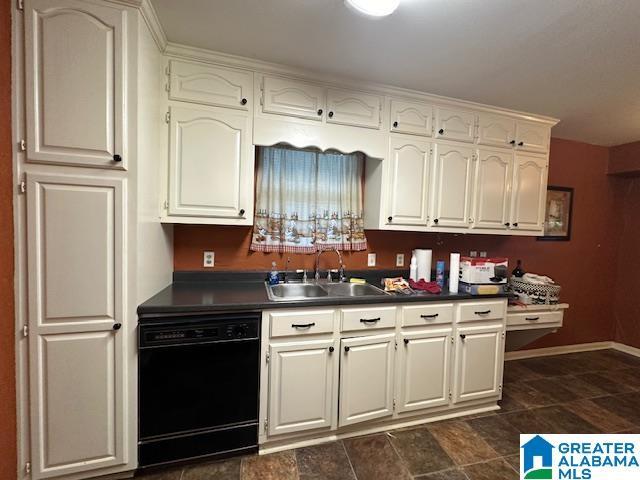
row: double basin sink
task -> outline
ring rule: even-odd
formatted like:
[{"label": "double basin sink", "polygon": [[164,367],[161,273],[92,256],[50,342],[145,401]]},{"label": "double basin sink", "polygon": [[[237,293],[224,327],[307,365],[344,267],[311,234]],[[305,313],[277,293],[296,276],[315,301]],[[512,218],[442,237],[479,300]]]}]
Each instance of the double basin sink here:
[{"label": "double basin sink", "polygon": [[386,292],[370,284],[314,282],[308,283],[286,283],[274,285],[266,284],[267,291],[269,298],[273,301],[307,300],[322,298],[359,297],[388,295]]}]

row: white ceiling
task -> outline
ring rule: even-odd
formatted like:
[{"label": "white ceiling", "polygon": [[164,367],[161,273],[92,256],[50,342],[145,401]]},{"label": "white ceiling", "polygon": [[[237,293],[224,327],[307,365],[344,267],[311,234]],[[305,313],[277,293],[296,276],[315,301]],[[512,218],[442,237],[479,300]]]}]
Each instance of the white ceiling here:
[{"label": "white ceiling", "polygon": [[560,118],[562,122],[553,129],[553,136],[604,145],[614,145],[640,140],[640,0],[402,0],[396,13],[381,19],[364,17],[347,8],[341,0],[152,0],[169,41],[359,79],[382,83]]}]

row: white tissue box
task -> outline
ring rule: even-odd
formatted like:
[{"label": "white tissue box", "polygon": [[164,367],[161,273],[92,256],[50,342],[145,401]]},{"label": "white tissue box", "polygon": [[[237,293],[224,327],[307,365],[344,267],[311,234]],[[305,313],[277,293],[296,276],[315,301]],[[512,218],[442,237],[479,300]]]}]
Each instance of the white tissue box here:
[{"label": "white tissue box", "polygon": [[472,257],[461,257],[460,264],[459,281],[468,284],[507,284],[508,263],[508,259],[501,257],[484,258]]}]

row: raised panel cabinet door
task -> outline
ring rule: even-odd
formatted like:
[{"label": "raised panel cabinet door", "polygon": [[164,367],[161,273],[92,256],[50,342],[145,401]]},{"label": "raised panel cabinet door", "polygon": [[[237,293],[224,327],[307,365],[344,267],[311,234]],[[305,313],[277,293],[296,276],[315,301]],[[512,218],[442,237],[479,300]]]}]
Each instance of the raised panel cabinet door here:
[{"label": "raised panel cabinet door", "polygon": [[432,125],[433,109],[431,105],[420,103],[391,100],[391,120],[390,130],[393,132],[410,134],[430,137],[432,134]]},{"label": "raised panel cabinet door", "polygon": [[434,150],[435,154],[434,159],[435,166],[433,213],[430,220],[430,225],[436,227],[445,227],[468,228],[471,221],[470,211],[472,190],[473,168],[475,154],[473,149],[469,147],[437,144]]},{"label": "raised panel cabinet door", "polygon": [[521,153],[516,153],[515,157],[512,190],[511,215],[511,228],[519,230],[536,231],[542,232],[544,222],[548,168],[547,158],[543,157]]},{"label": "raised panel cabinet door", "polygon": [[123,330],[119,328],[125,321],[123,295],[125,284],[123,267],[126,263],[124,252],[124,225],[125,185],[123,180],[89,176],[37,175],[27,174],[27,258],[29,271],[28,290],[30,417],[32,476],[37,479],[79,473],[99,474],[101,469],[126,465],[124,446],[128,428],[125,417]]},{"label": "raised panel cabinet door", "polygon": [[475,139],[476,113],[449,108],[435,107],[435,137],[439,139],[446,139],[473,143]]},{"label": "raised panel cabinet door", "polygon": [[550,126],[538,123],[525,121],[518,121],[516,125],[516,133],[515,137],[516,141],[516,147],[520,150],[535,152],[545,153],[549,151],[550,133]]},{"label": "raised panel cabinet door", "polygon": [[402,340],[398,347],[399,399],[398,411],[402,412],[413,411],[449,404],[450,378],[450,366],[451,338],[452,330],[448,328],[428,331],[401,334]]},{"label": "raised panel cabinet door", "polygon": [[338,353],[336,349],[337,340],[321,340],[296,343],[272,344],[269,348],[269,420],[268,424],[269,436],[316,429],[336,427],[337,397]]},{"label": "raised panel cabinet door", "polygon": [[170,112],[169,197],[169,214],[179,216],[216,217],[245,220],[247,224],[252,224],[253,200],[253,160],[250,130],[250,118],[247,114],[226,109],[171,107]]},{"label": "raised panel cabinet door", "polygon": [[123,139],[125,120],[127,113],[126,68],[128,41],[127,22],[133,20],[132,12],[108,3],[99,4],[77,0],[25,0],[25,14],[27,161],[106,168],[125,169],[128,158]]},{"label": "raised panel cabinet door", "polygon": [[326,89],[320,86],[298,81],[276,77],[265,76],[263,80],[263,112],[268,113],[279,114],[320,121],[324,118],[324,113],[326,98]]},{"label": "raised panel cabinet door", "polygon": [[339,413],[339,422],[340,426],[355,424],[375,419],[393,415],[393,396],[394,386],[393,381],[395,345],[395,335],[391,334],[378,335],[344,339],[341,342],[341,363]]},{"label": "raised panel cabinet door", "polygon": [[381,125],[381,115],[382,99],[380,96],[358,92],[343,90],[338,90],[330,89],[327,93],[327,122],[331,123],[371,128],[379,129]]},{"label": "raised panel cabinet door", "polygon": [[484,145],[503,147],[510,147],[515,146],[515,134],[516,124],[515,119],[503,116],[485,113],[480,113],[478,121],[478,143]]},{"label": "raised panel cabinet door", "polygon": [[427,225],[429,206],[429,191],[431,171],[431,143],[414,140],[409,140],[399,137],[392,137],[390,141],[391,178],[390,207],[386,223],[396,225]]},{"label": "raised panel cabinet door", "polygon": [[170,84],[169,99],[186,101],[215,106],[228,107],[243,110],[249,110],[253,102],[253,72],[199,64],[175,60],[171,60],[169,65],[170,71]]},{"label": "raised panel cabinet door", "polygon": [[463,327],[456,329],[455,374],[454,403],[487,398],[499,398],[501,394],[504,353],[504,344],[503,339],[504,327],[501,323],[487,326]]},{"label": "raised panel cabinet door", "polygon": [[509,151],[479,149],[475,177],[473,219],[472,228],[492,229],[505,230],[509,227],[509,200],[512,171],[513,153]]}]

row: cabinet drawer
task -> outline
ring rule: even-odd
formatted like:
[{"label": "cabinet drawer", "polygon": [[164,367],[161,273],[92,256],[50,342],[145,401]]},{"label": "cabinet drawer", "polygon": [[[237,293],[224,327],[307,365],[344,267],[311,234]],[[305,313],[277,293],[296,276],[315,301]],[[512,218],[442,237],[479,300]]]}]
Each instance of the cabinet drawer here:
[{"label": "cabinet drawer", "polygon": [[463,322],[484,320],[497,319],[501,319],[505,317],[506,303],[504,300],[490,302],[486,301],[480,302],[476,302],[464,303],[459,306],[458,322]]},{"label": "cabinet drawer", "polygon": [[374,307],[370,308],[357,308],[341,309],[342,331],[350,331],[365,330],[385,328],[394,328],[396,319],[396,307]]},{"label": "cabinet drawer", "polygon": [[245,71],[172,60],[170,64],[170,90],[169,95],[170,99],[197,103],[215,106],[228,107],[248,111],[252,104],[253,96],[253,73]]},{"label": "cabinet drawer", "polygon": [[512,326],[519,325],[517,326],[555,323],[561,323],[563,318],[563,311],[554,311],[552,312],[530,312],[508,313],[507,318],[507,326]]},{"label": "cabinet drawer", "polygon": [[312,311],[299,310],[295,311],[291,311],[273,312],[269,313],[270,327],[270,337],[292,336],[309,335],[323,333],[332,333],[334,326],[334,310],[318,310]]},{"label": "cabinet drawer", "polygon": [[423,305],[402,306],[402,327],[413,326],[422,326],[436,324],[442,324],[451,323],[453,320],[453,304],[447,304]]}]

